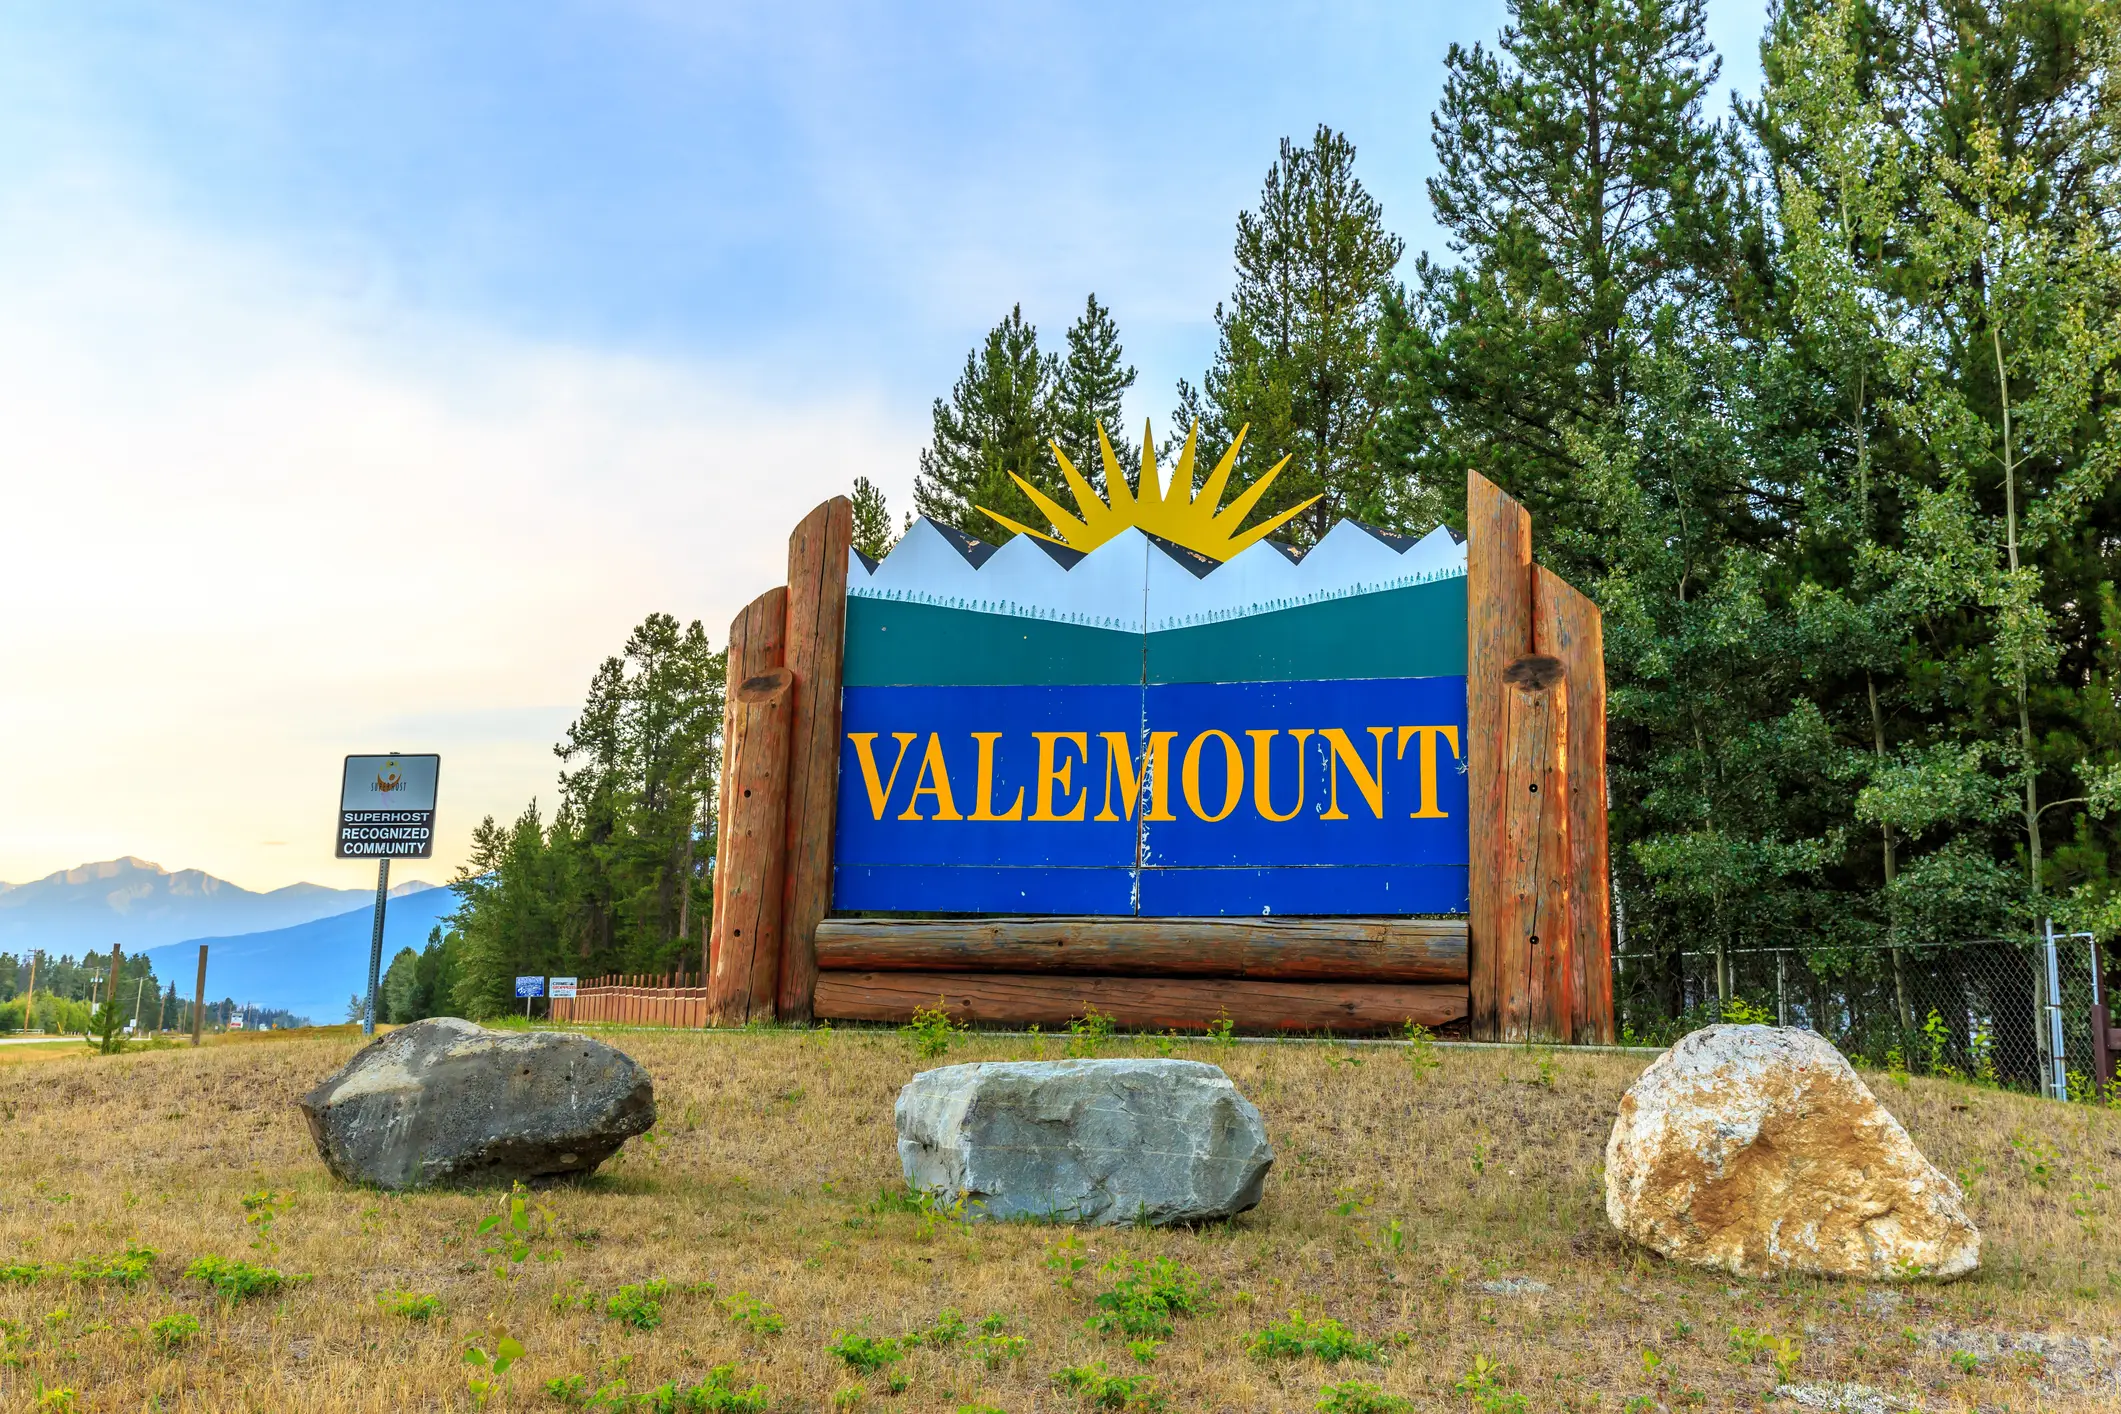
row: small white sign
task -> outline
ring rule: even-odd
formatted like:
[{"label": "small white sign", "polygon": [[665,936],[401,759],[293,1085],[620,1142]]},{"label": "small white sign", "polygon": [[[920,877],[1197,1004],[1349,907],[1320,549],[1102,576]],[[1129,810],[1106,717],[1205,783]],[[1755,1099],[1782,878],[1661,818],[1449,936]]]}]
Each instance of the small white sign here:
[{"label": "small white sign", "polygon": [[549,981],[549,992],[551,998],[575,998],[577,994],[577,977],[551,977]]},{"label": "small white sign", "polygon": [[432,852],[439,769],[439,755],[352,755],[345,758],[336,855],[341,858],[429,858]]}]

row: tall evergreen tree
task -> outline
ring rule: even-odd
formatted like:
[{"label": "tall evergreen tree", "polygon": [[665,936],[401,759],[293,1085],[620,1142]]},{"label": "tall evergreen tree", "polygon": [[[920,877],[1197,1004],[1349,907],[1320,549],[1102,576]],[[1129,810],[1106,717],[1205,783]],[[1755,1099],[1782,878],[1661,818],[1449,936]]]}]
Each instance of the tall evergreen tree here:
[{"label": "tall evergreen tree", "polygon": [[1659,309],[1711,282],[1717,245],[1731,238],[1728,141],[1702,114],[1702,99],[1719,72],[1704,35],[1702,0],[1514,0],[1496,46],[1450,47],[1443,98],[1432,121],[1440,171],[1427,188],[1458,263],[1417,262],[1418,301],[1389,301],[1390,375],[1401,386],[1381,454],[1397,474],[1433,484],[1445,506],[1457,501],[1465,468],[1478,466],[1543,516],[1574,493],[1597,431],[1621,416],[1633,369]]},{"label": "tall evergreen tree", "polygon": [[1065,355],[1040,350],[1036,328],[1024,320],[1019,304],[970,355],[949,399],[934,402],[932,443],[921,452],[914,501],[919,513],[991,544],[1012,534],[982,511],[982,507],[1034,528],[1047,526],[1048,518],[1011,478],[1014,473],[1066,507],[1073,502],[1052,449],[1055,443],[1092,485],[1102,491],[1104,474],[1097,438],[1101,426],[1123,468],[1132,473],[1137,452],[1119,424],[1123,396],[1138,376],[1125,357],[1111,313],[1092,295],[1065,337]]},{"label": "tall evergreen tree", "polygon": [[1316,496],[1322,499],[1289,527],[1294,539],[1313,542],[1341,518],[1380,519],[1390,514],[1370,442],[1378,416],[1378,342],[1385,300],[1405,243],[1384,229],[1381,207],[1354,173],[1355,147],[1345,136],[1321,124],[1308,147],[1284,139],[1264,182],[1257,209],[1240,213],[1235,250],[1236,279],[1231,300],[1216,310],[1219,349],[1199,391],[1181,381],[1169,446],[1181,441],[1197,419],[1203,459],[1220,456],[1243,431],[1245,440],[1232,481],[1233,492],[1253,482],[1286,457],[1289,462],[1257,509],[1264,516]]},{"label": "tall evergreen tree", "polygon": [[914,500],[920,514],[988,542],[1006,538],[1006,532],[978,508],[985,507],[1026,525],[1044,524],[1036,505],[1009,479],[1012,472],[1051,494],[1060,490],[1061,478],[1047,445],[1056,430],[1055,395],[1062,371],[1058,356],[1040,351],[1035,327],[1026,321],[1018,304],[970,355],[949,399],[934,401],[932,443],[920,453]]},{"label": "tall evergreen tree", "polygon": [[1738,179],[1734,137],[1704,117],[1701,99],[1716,75],[1697,0],[1518,0],[1494,50],[1453,48],[1434,131],[1440,169],[1429,192],[1460,263],[1419,262],[1414,292],[1386,302],[1385,386],[1392,405],[1376,436],[1379,463],[1403,485],[1399,502],[1457,515],[1467,469],[1480,469],[1534,508],[1544,559],[1595,596],[1606,610],[1615,890],[1630,950],[1663,958],[1637,981],[1677,1008],[1677,949],[1710,945],[1726,992],[1735,948],[1788,945],[1818,933],[1832,830],[1831,732],[1805,691],[1806,645],[1787,611],[1793,518],[1813,453],[1811,380],[1762,334],[1764,233]]},{"label": "tall evergreen tree", "polygon": [[[1084,313],[1066,332],[1066,354],[1058,369],[1053,408],[1053,438],[1072,463],[1097,490],[1103,491],[1105,472],[1098,440],[1099,428],[1103,430],[1122,469],[1131,476],[1138,472],[1138,452],[1122,424],[1122,398],[1137,380],[1137,369],[1126,364],[1117,329],[1109,310],[1100,304],[1093,293],[1087,297]],[[1063,496],[1061,505],[1073,504]]]},{"label": "tall evergreen tree", "polygon": [[888,506],[883,491],[865,476],[856,476],[851,493],[852,517],[852,543],[854,548],[873,560],[881,559],[889,550],[895,539]]},{"label": "tall evergreen tree", "polygon": [[534,803],[509,827],[487,818],[474,832],[471,856],[451,882],[461,901],[433,968],[420,958],[420,980],[433,1006],[453,1005],[474,1019],[499,1013],[513,1002],[510,978],[519,973],[657,972],[698,955],[711,903],[712,840],[704,822],[713,816],[726,659],[711,648],[698,621],[682,627],[669,615],[651,614],[594,676],[584,707],[558,747],[562,804],[548,828]]}]

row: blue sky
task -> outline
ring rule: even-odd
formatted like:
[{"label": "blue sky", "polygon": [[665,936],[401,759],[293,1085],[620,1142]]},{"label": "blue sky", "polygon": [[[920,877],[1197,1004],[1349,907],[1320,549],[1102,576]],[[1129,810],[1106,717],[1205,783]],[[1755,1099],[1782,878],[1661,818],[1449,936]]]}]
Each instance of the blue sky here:
[{"label": "blue sky", "polygon": [[[1213,349],[1212,308],[1227,289],[1234,214],[1253,200],[1279,139],[1330,122],[1357,142],[1359,170],[1412,250],[1439,245],[1422,190],[1446,47],[1493,39],[1500,5],[314,5],[14,6],[0,26],[0,260],[0,455],[30,474],[8,497],[18,521],[50,528],[0,585],[25,612],[0,625],[0,649],[40,685],[0,692],[0,732],[46,744],[0,791],[0,879],[130,851],[268,886],[304,876],[343,883],[316,844],[325,816],[309,802],[340,750],[419,748],[370,736],[419,730],[458,753],[458,827],[551,790],[550,741],[598,659],[651,607],[722,625],[773,573],[788,523],[864,471],[904,502],[931,398],[947,390],[969,347],[1014,301],[1055,338],[1091,289],[1113,308],[1142,379],[1128,412],[1164,422],[1176,377],[1197,377]],[[1710,6],[1727,89],[1756,85],[1761,3]],[[173,760],[241,740],[256,757],[203,815]],[[352,532],[378,577],[355,605],[317,536],[378,514],[393,528]],[[388,664],[354,649],[378,625],[388,627]],[[144,675],[158,710],[136,710]]]}]

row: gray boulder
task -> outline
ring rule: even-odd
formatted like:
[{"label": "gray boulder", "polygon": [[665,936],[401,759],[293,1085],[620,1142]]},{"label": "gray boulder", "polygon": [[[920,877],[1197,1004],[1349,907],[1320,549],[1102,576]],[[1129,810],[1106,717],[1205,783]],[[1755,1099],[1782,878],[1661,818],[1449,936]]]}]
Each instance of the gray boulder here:
[{"label": "gray boulder", "polygon": [[400,1028],[368,1045],[299,1102],[319,1152],[332,1174],[345,1181],[399,1189],[537,1179],[592,1171],[631,1137],[650,1129],[656,1117],[651,1079],[629,1056],[596,1040],[555,1032],[497,1032],[454,1018],[435,1018]]},{"label": "gray boulder", "polygon": [[1273,1156],[1260,1113],[1217,1067],[1189,1060],[1117,1059],[956,1065],[921,1073],[901,1090],[895,1110],[901,1164],[909,1186],[967,1198],[969,1213],[989,1219],[1025,1218],[1111,1225],[1136,1222],[1166,1225],[1224,1218],[1257,1206]]}]

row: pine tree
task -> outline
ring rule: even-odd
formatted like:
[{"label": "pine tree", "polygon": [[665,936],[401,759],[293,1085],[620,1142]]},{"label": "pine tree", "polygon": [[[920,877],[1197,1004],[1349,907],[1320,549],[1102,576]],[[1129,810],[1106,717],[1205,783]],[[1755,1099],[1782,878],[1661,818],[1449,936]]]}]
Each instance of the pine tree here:
[{"label": "pine tree", "polygon": [[1006,531],[978,509],[983,506],[1024,524],[1043,525],[1044,517],[1009,477],[1012,472],[1050,494],[1061,493],[1061,477],[1046,443],[1056,430],[1055,393],[1062,372],[1059,357],[1039,351],[1036,328],[1025,321],[1019,304],[970,355],[949,399],[934,402],[932,443],[921,451],[915,485],[915,506],[922,515],[992,543],[1008,537]]},{"label": "pine tree", "polygon": [[883,491],[865,476],[856,476],[851,493],[853,513],[852,546],[871,560],[880,560],[890,549],[895,540],[888,506]]},{"label": "pine tree", "polygon": [[450,884],[461,900],[446,936],[432,940],[416,971],[428,1009],[451,1007],[473,1020],[501,1013],[513,1005],[512,976],[533,973],[659,972],[696,955],[699,934],[686,920],[709,917],[711,844],[701,823],[713,812],[726,658],[711,649],[700,625],[653,613],[631,633],[623,651],[600,665],[582,710],[555,751],[561,759],[561,806],[547,827],[533,802],[511,826],[488,817],[474,831],[471,856]]},{"label": "pine tree", "polygon": [[1384,230],[1381,208],[1354,173],[1355,148],[1346,137],[1321,124],[1308,147],[1285,139],[1267,174],[1257,209],[1240,213],[1235,250],[1236,281],[1229,303],[1217,307],[1219,350],[1199,390],[1181,381],[1169,446],[1178,444],[1196,419],[1200,424],[1199,458],[1208,465],[1244,433],[1232,491],[1249,485],[1286,457],[1289,461],[1257,509],[1263,517],[1318,495],[1320,501],[1290,526],[1292,539],[1313,542],[1341,518],[1380,519],[1388,515],[1386,492],[1370,446],[1378,415],[1379,343],[1384,306],[1405,243]]},{"label": "pine tree", "polygon": [[1450,47],[1443,98],[1433,121],[1439,170],[1427,190],[1460,262],[1446,267],[1423,256],[1417,268],[1418,299],[1393,305],[1391,377],[1403,385],[1386,439],[1388,465],[1436,482],[1444,503],[1461,503],[1463,471],[1475,465],[1550,522],[1585,470],[1590,439],[1621,415],[1654,310],[1706,289],[1719,244],[1731,238],[1729,140],[1701,116],[1701,101],[1719,72],[1704,35],[1702,0],[1514,0],[1495,49]]},{"label": "pine tree", "polygon": [[[1059,369],[1053,400],[1053,439],[1093,487],[1103,492],[1105,472],[1097,434],[1101,426],[1122,469],[1132,477],[1138,473],[1138,451],[1121,424],[1123,394],[1136,383],[1137,369],[1126,364],[1117,329],[1109,310],[1100,304],[1094,294],[1088,295],[1083,315],[1066,331],[1067,354]],[[1042,526],[1043,518],[1026,523]],[[1073,505],[1064,496],[1061,505]]]},{"label": "pine tree", "polygon": [[1604,607],[1610,684],[1609,759],[1616,906],[1625,907],[1629,948],[1661,957],[1632,976],[1678,1010],[1677,950],[1708,945],[1717,953],[1719,991],[1728,995],[1734,949],[1798,945],[1832,926],[1819,889],[1848,794],[1827,773],[1838,758],[1828,722],[1806,694],[1806,644],[1788,609],[1796,507],[1817,452],[1810,438],[1815,382],[1762,325],[1764,231],[1746,195],[1734,139],[1702,116],[1701,99],[1716,75],[1697,0],[1518,0],[1494,50],[1453,48],[1434,131],[1440,170],[1428,189],[1460,263],[1419,262],[1414,292],[1385,302],[1384,417],[1374,443],[1400,502],[1457,513],[1467,469],[1479,468],[1533,508],[1543,558]]}]

